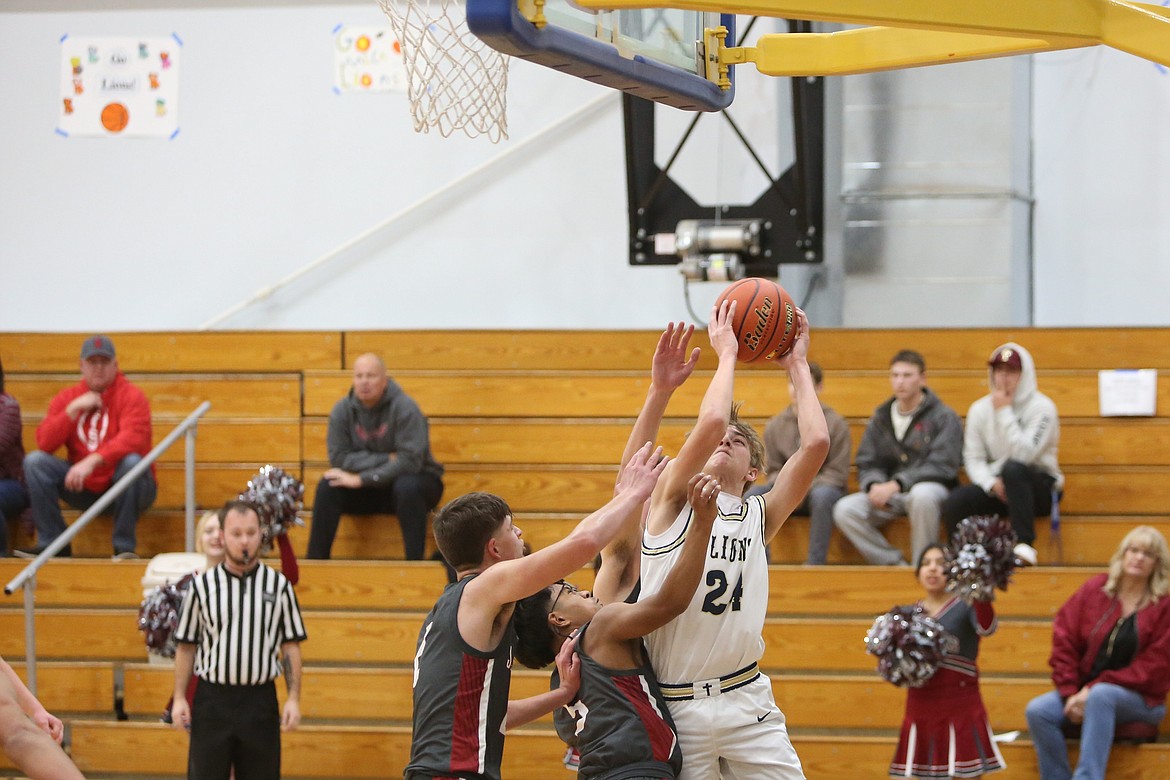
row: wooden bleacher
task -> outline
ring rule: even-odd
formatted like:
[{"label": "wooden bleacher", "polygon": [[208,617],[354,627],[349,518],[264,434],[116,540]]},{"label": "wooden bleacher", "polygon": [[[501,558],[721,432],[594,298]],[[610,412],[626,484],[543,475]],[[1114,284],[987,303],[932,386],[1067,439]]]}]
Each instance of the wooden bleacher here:
[{"label": "wooden bleacher", "polygon": [[[433,563],[303,562],[298,590],[312,638],[305,644],[304,731],[285,737],[300,750],[320,750],[312,777],[383,777],[401,772],[410,711],[411,662],[419,618],[443,585],[442,573]],[[784,566],[773,568],[771,602],[777,615],[767,621],[765,663],[810,777],[880,776],[892,748],[905,694],[877,678],[860,642],[874,612],[913,598],[917,587],[904,570],[857,566],[820,568]],[[182,775],[185,743],[156,720],[173,684],[170,669],[147,662],[133,619],[144,564],[76,560],[55,562],[40,576],[38,626],[41,694],[48,708],[71,720],[74,756],[86,773],[160,777]],[[1044,567],[1019,573],[1012,588],[998,599],[1001,632],[983,643],[983,692],[997,732],[1024,728],[1023,704],[1048,688],[1044,665],[1049,641],[1049,616],[1090,571]],[[562,752],[544,720],[509,744],[510,777],[545,777]],[[1170,744],[1117,748],[1114,767],[1126,777],[1159,778],[1170,755]],[[0,653],[15,661],[21,654],[20,613],[6,608],[0,616]],[[1012,769],[1004,777],[1035,776],[1034,758],[1025,744],[1005,748]],[[545,672],[517,671],[514,686],[517,695],[532,695],[548,685]],[[113,721],[115,681],[130,723]],[[0,561],[0,577],[12,577],[21,563]],[[301,777],[291,759],[286,752],[286,777]],[[371,760],[382,760],[381,773],[366,774]]]},{"label": "wooden bleacher", "polygon": [[[308,504],[326,463],[324,441],[328,411],[349,386],[349,365],[363,351],[381,353],[395,378],[430,416],[433,450],[447,467],[445,500],[476,488],[500,493],[510,502],[530,544],[545,547],[610,496],[620,450],[646,390],[648,360],[658,335],[651,332],[150,333],[114,334],[121,367],[152,400],[156,442],[203,399],[214,405],[198,429],[196,502],[212,508],[240,490],[259,466],[269,462],[303,476]],[[1062,414],[1061,461],[1068,477],[1063,513],[1064,567],[1047,565],[1021,573],[997,602],[1001,631],[982,645],[983,691],[996,731],[1024,729],[1023,704],[1046,689],[1052,613],[1083,580],[1101,568],[1126,530],[1145,522],[1170,533],[1170,498],[1159,486],[1170,457],[1170,389],[1161,389],[1157,418],[1105,419],[1096,416],[1098,368],[1170,368],[1170,330],[1138,329],[831,330],[814,332],[813,356],[826,370],[825,400],[849,419],[856,446],[869,413],[889,394],[885,363],[898,348],[915,347],[927,357],[929,385],[960,413],[986,390],[985,358],[998,343],[1016,339],[1033,351],[1042,385]],[[286,778],[400,777],[409,746],[410,666],[419,622],[446,580],[436,563],[401,563],[401,539],[393,517],[343,519],[331,562],[302,562],[298,591],[311,637],[305,648],[304,728],[284,737]],[[828,567],[797,567],[807,551],[807,518],[790,519],[776,541],[764,660],[809,778],[884,777],[905,695],[876,677],[861,641],[874,615],[917,597],[917,585],[907,571],[857,565],[861,559],[834,534]],[[102,518],[74,544],[76,560],[52,562],[37,579],[40,695],[49,708],[70,721],[73,756],[89,777],[138,779],[183,775],[186,738],[156,722],[171,689],[169,668],[148,663],[135,622],[145,562],[109,562],[110,519]],[[86,334],[0,334],[8,390],[23,404],[26,449],[35,447],[35,428],[54,392],[77,380],[77,349]],[[176,446],[159,462],[160,498],[139,524],[139,550],[144,556],[182,548],[182,446]],[[545,720],[510,737],[504,776],[519,780],[558,774],[563,750]],[[787,400],[783,379],[773,369],[746,367],[736,379],[747,418],[761,427]],[[660,439],[669,452],[680,446],[714,364],[706,349],[697,374],[671,403]],[[1170,743],[1117,748],[1110,771],[1128,778],[1165,778],[1170,767]],[[23,617],[18,596],[0,602],[0,653],[13,662],[23,659]],[[1008,778],[1037,776],[1034,755],[1027,739],[1004,746]],[[545,673],[518,671],[514,683],[517,694],[536,693],[548,683]],[[1044,564],[1056,562],[1046,526],[1037,542]],[[896,543],[909,548],[905,522],[887,529]],[[19,562],[0,560],[5,582],[19,571]],[[303,553],[308,530],[293,530],[294,546]],[[130,721],[114,718],[115,692]],[[17,531],[10,542],[32,541]]]}]

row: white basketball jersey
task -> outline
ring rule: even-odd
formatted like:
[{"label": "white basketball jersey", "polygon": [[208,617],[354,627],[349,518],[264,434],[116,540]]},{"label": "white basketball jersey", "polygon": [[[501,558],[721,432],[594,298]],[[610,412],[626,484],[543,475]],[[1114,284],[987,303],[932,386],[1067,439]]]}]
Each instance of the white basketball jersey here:
[{"label": "white basketball jersey", "polygon": [[[764,501],[760,495],[745,500],[733,495],[721,494],[717,500],[719,510],[708,545],[703,576],[686,612],[644,638],[655,673],[663,684],[681,684],[721,677],[759,661],[764,649],[762,631],[768,604],[768,566],[764,544]],[[658,591],[679,556],[692,520],[692,509],[688,504],[667,531],[657,536],[645,534],[642,547],[640,600]]]}]

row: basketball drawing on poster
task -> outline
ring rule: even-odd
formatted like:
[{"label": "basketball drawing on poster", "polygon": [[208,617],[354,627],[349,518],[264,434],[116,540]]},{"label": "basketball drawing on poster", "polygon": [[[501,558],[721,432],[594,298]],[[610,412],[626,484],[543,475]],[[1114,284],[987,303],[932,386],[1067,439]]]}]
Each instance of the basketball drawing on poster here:
[{"label": "basketball drawing on poster", "polygon": [[162,37],[77,37],[66,35],[61,38],[61,72],[59,113],[57,132],[63,136],[173,138],[178,132],[178,78],[182,43],[178,36]]},{"label": "basketball drawing on poster", "polygon": [[389,27],[339,25],[333,28],[335,50],[334,91],[338,93],[383,92],[407,92],[406,74],[401,46]]}]

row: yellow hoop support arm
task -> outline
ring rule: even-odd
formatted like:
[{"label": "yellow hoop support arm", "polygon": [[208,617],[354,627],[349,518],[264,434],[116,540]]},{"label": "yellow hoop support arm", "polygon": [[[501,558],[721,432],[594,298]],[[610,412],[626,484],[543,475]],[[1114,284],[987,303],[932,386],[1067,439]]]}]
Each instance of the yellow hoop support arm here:
[{"label": "yellow hoop support arm", "polygon": [[869,27],[829,33],[772,34],[761,36],[754,47],[724,47],[719,50],[719,65],[753,63],[761,73],[771,76],[836,76],[968,61],[1089,46],[1091,42],[1076,38],[1046,40],[1001,36],[881,27]]},{"label": "yellow hoop support arm", "polygon": [[968,0],[574,0],[580,5],[594,9],[663,8],[769,16],[773,17],[1037,39],[1044,41],[1083,39],[1084,45],[1103,44],[1170,67],[1170,8],[1121,0],[990,0],[979,2]]}]

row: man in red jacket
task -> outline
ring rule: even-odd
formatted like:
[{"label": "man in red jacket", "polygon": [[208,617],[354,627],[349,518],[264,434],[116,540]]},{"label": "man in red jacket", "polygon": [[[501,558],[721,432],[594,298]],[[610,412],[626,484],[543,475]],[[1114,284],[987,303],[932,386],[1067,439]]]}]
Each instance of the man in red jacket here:
[{"label": "man in red jacket", "polygon": [[[85,341],[80,354],[81,382],[58,393],[50,403],[46,416],[36,431],[38,450],[26,456],[24,466],[38,538],[36,548],[14,551],[18,557],[35,557],[66,529],[59,502],[61,498],[79,510],[89,507],[114,483],[127,474],[151,449],[151,419],[148,398],[119,371],[113,344],[107,336],[95,335]],[[135,532],[138,516],[155,501],[157,486],[153,470],[142,474],[113,503],[114,518],[113,551],[115,559],[135,559]],[[67,462],[51,454],[64,445],[67,451]],[[72,555],[68,545],[59,554],[65,556]]]}]

